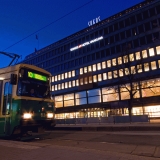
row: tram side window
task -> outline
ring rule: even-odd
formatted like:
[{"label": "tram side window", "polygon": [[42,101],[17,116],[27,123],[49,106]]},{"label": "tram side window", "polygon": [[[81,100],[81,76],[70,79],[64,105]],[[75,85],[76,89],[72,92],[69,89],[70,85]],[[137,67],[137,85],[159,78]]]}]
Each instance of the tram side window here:
[{"label": "tram side window", "polygon": [[4,86],[4,90],[3,101],[3,110],[2,111],[3,115],[8,115],[11,107],[12,93],[12,85],[8,82],[6,82]]}]

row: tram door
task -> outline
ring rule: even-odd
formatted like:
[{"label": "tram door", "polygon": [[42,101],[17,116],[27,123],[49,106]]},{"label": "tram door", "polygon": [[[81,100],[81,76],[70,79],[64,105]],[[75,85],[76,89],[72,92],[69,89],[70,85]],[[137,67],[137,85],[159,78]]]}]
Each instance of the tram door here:
[{"label": "tram door", "polygon": [[2,112],[4,119],[4,130],[3,130],[5,135],[9,135],[10,133],[10,124],[11,126],[10,122],[11,124],[10,119],[11,121],[10,114],[11,110],[12,94],[12,84],[11,86],[10,82],[5,82],[4,85],[4,90],[2,98],[3,96],[3,105]]}]

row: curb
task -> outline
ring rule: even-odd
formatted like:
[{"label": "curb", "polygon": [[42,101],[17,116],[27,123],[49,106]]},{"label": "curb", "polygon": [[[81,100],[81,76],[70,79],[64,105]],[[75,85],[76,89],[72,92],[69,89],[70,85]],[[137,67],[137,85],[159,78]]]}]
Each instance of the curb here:
[{"label": "curb", "polygon": [[53,130],[74,131],[111,131],[111,132],[115,131],[113,132],[118,131],[160,131],[160,126],[97,126],[99,127],[95,126],[82,126],[84,127],[79,126],[75,127],[77,126],[57,126],[53,128],[55,129]]}]

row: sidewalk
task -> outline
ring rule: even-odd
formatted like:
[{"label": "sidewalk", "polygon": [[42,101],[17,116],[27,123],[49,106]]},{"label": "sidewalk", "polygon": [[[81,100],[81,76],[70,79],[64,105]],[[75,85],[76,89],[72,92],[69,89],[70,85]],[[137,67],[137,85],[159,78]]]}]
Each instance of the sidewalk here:
[{"label": "sidewalk", "polygon": [[160,131],[160,122],[145,122],[143,123],[115,123],[117,124],[111,123],[96,123],[80,124],[57,124],[54,129],[55,130],[67,130],[84,131]]},{"label": "sidewalk", "polygon": [[73,159],[80,160],[84,159],[91,160],[95,160],[99,159],[104,160],[108,159],[109,160],[121,160],[119,159],[128,160],[152,160],[159,159],[160,157],[160,147],[152,146],[142,146],[134,145],[118,144],[114,144],[91,142],[79,142],[78,144],[72,141],[67,145],[40,143],[31,142],[29,143],[19,142],[11,141],[13,142],[0,140],[0,156],[4,160],[26,160],[30,159],[39,160],[45,160],[43,159],[51,160],[55,159],[60,160],[66,160]]},{"label": "sidewalk", "polygon": [[[80,160],[84,159],[91,160],[95,160],[99,159],[104,160],[138,160],[154,160],[160,159],[160,131],[160,123],[149,123],[113,124],[95,124],[71,125],[58,125],[53,129],[57,130],[61,129],[65,130],[64,132],[56,131],[50,132],[49,137],[45,139],[41,140],[25,142],[11,141],[4,140],[0,139],[0,156],[4,160],[29,160],[27,159],[43,160],[45,159],[50,160],[55,159],[60,160],[64,160],[73,159]],[[73,129],[81,129],[81,131],[104,131],[108,129],[108,128],[113,129],[109,131],[127,131],[125,132],[98,132],[74,132]],[[151,141],[154,143],[141,144],[142,141],[146,143],[146,141]],[[142,128],[152,132],[141,132]],[[137,129],[136,132],[130,132],[132,128]],[[71,130],[71,132],[66,133],[66,130]],[[130,144],[130,141],[135,142]],[[130,130],[126,130],[130,128]]]}]

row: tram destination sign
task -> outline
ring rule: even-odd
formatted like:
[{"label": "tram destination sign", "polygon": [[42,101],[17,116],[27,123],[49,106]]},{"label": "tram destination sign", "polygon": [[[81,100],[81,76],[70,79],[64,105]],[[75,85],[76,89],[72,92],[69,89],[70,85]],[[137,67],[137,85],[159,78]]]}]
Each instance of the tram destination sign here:
[{"label": "tram destination sign", "polygon": [[28,77],[30,78],[39,80],[43,81],[47,81],[47,77],[43,75],[38,74],[30,71],[28,71]]}]

